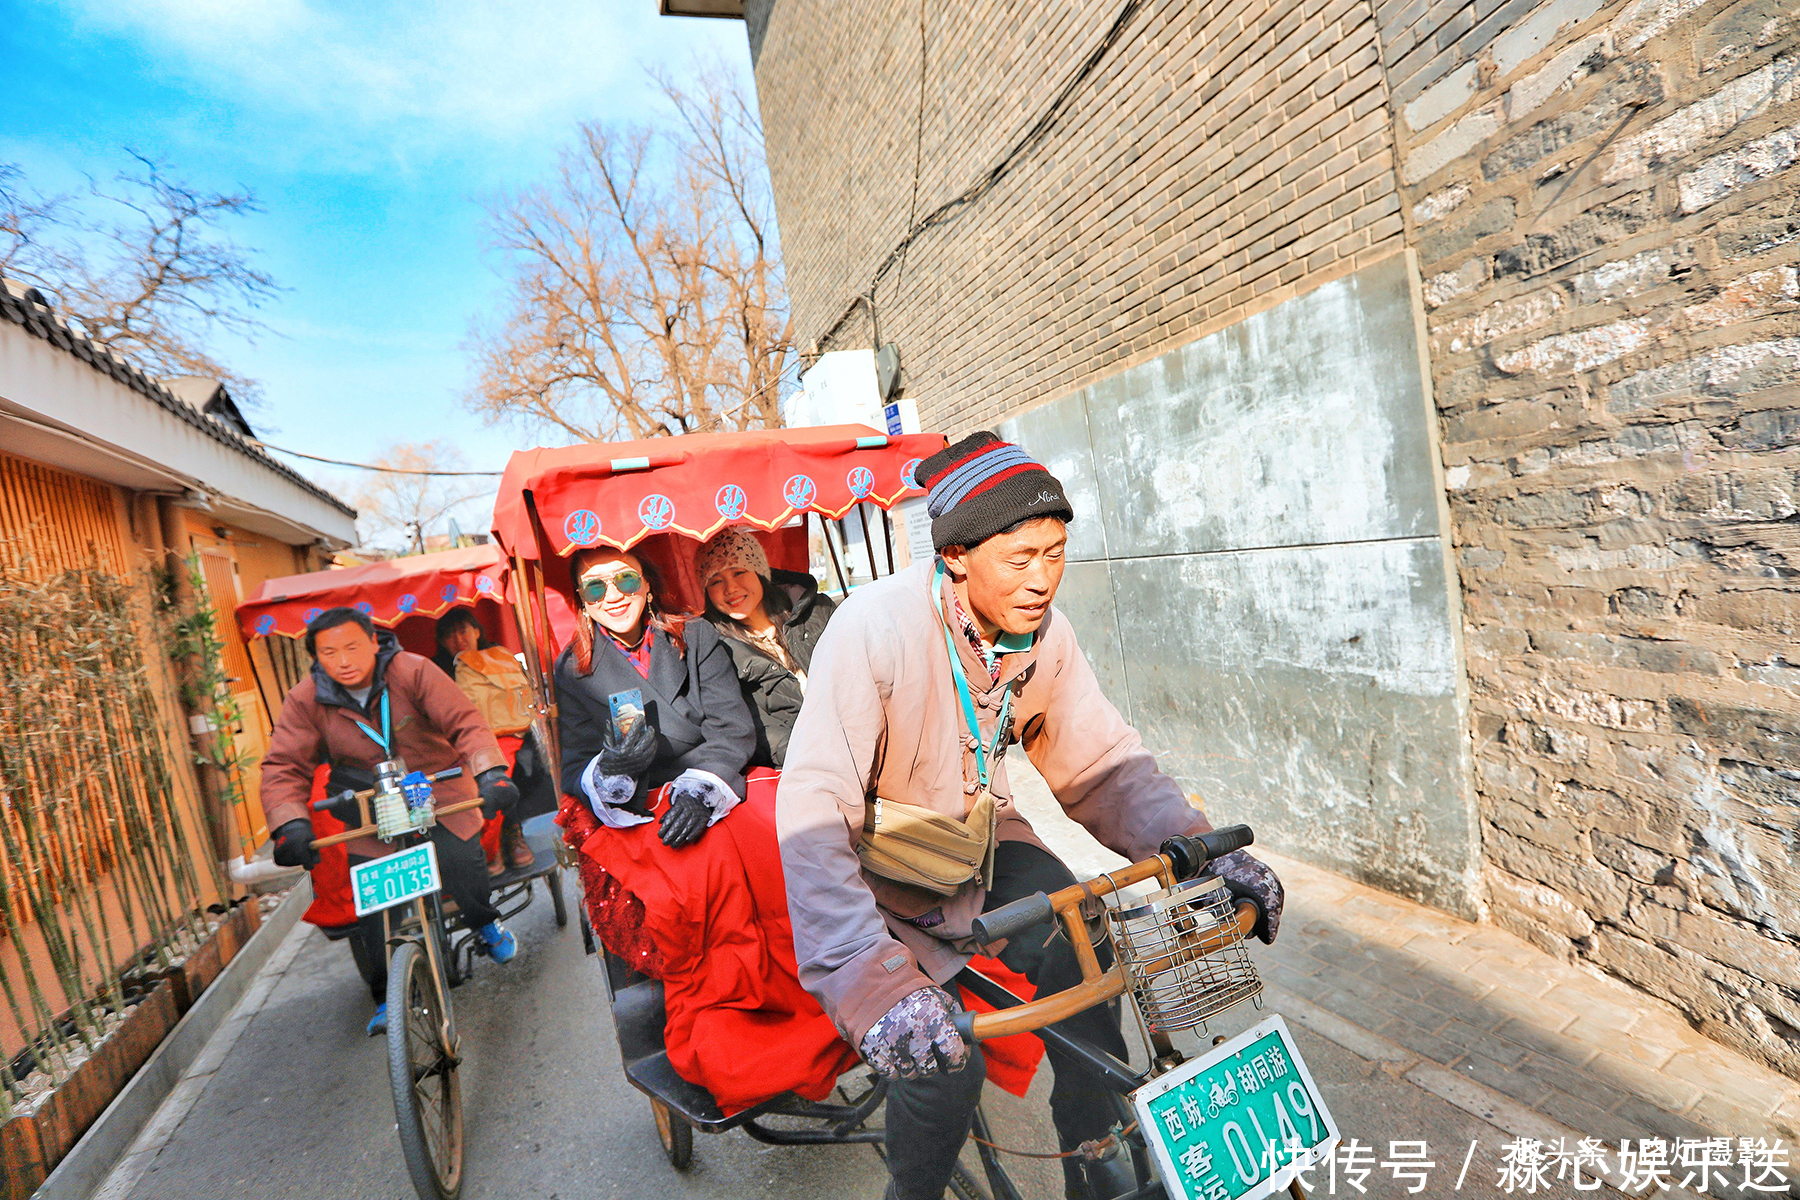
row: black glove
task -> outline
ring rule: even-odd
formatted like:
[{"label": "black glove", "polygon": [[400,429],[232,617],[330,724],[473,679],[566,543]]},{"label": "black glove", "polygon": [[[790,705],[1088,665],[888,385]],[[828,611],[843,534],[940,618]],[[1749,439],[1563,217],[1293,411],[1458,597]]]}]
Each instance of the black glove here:
[{"label": "black glove", "polygon": [[1260,915],[1251,933],[1266,944],[1272,944],[1277,934],[1285,896],[1283,885],[1272,869],[1243,850],[1237,850],[1209,861],[1203,873],[1220,878],[1235,900],[1252,900],[1257,906]]},{"label": "black glove", "polygon": [[273,834],[273,860],[278,865],[286,867],[303,867],[309,871],[320,863],[320,854],[313,848],[314,830],[311,820],[304,818],[296,818],[280,826]]},{"label": "black glove", "polygon": [[695,843],[710,824],[712,810],[701,791],[678,790],[672,794],[671,805],[660,820],[659,833],[661,841],[670,848],[679,848]]},{"label": "black glove", "polygon": [[658,733],[647,719],[639,719],[626,734],[620,735],[612,722],[606,725],[602,752],[599,756],[600,774],[610,776],[625,776],[640,780],[648,771],[655,759],[658,747]]},{"label": "black glove", "polygon": [[476,776],[476,783],[483,803],[481,808],[484,818],[490,818],[505,813],[510,815],[516,808],[520,799],[520,793],[503,766],[495,766]]}]

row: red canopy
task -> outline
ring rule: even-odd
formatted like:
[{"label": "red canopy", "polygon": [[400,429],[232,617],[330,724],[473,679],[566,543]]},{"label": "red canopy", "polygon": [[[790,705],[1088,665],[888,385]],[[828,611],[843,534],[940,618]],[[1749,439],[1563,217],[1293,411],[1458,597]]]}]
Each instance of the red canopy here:
[{"label": "red canopy", "polygon": [[[493,519],[493,535],[507,554],[536,559],[601,545],[627,550],[658,532],[702,541],[732,523],[772,532],[806,511],[839,519],[861,501],[887,508],[919,492],[911,476],[920,460],[942,448],[945,439],[937,434],[887,436],[861,424],[689,435],[632,442],[517,451],[511,456],[500,487]],[[533,536],[525,500],[529,493],[544,531],[544,547]]]},{"label": "red canopy", "polygon": [[[367,613],[377,624],[393,629],[411,617],[434,618],[457,606],[477,608],[478,616],[489,601],[496,607],[505,603],[508,572],[506,561],[497,546],[482,546],[400,558],[353,568],[328,570],[267,580],[235,609],[240,630],[246,639],[278,633],[295,638],[302,636],[307,623],[326,608],[349,605]],[[512,639],[504,635],[511,622],[502,622],[489,632],[492,639],[504,645]]]}]

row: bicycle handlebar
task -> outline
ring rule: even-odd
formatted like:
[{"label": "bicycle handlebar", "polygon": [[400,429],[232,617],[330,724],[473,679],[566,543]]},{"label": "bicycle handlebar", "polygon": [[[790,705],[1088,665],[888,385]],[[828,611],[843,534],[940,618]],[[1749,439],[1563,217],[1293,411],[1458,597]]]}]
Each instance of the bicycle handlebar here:
[{"label": "bicycle handlebar", "polygon": [[[354,829],[350,829],[313,841],[314,849],[336,845],[359,837],[376,835],[378,826],[372,823]],[[360,792],[347,790],[334,796],[325,797],[310,806],[314,812],[348,799],[365,800],[374,795],[374,788]],[[478,798],[436,809],[436,816],[443,817],[478,807],[484,802]],[[463,772],[462,767],[454,767],[427,777],[432,783],[460,776]]]},{"label": "bicycle handlebar", "polygon": [[[1253,844],[1254,834],[1250,827],[1240,824],[1189,836],[1177,835],[1165,840],[1160,849],[1177,879],[1191,879],[1211,860]],[[988,944],[1017,935],[1032,926],[1054,919],[1058,907],[1046,893],[1040,891],[985,913],[971,921],[971,932],[978,942]],[[1154,858],[1126,870],[1131,870],[1157,862]],[[1103,895],[1106,891],[1096,890],[1095,895]],[[1108,873],[1107,879],[1118,873]]]},{"label": "bicycle handlebar", "polygon": [[[347,789],[334,795],[325,796],[309,805],[312,811],[322,811],[345,800],[371,798],[375,793],[375,788],[359,791]],[[463,773],[463,767],[453,767],[427,777],[428,782],[437,782],[457,777]]]},{"label": "bicycle handlebar", "polygon": [[[986,945],[1016,935],[1060,916],[1083,973],[1082,982],[1062,991],[996,1013],[959,1013],[955,1025],[965,1038],[982,1039],[1038,1030],[1123,994],[1127,984],[1121,967],[1102,972],[1081,909],[1084,904],[1152,878],[1167,887],[1198,875],[1210,860],[1254,844],[1254,833],[1248,826],[1236,825],[1196,835],[1178,835],[1163,841],[1160,854],[1048,895],[1040,891],[983,914],[970,923],[975,940]],[[1235,907],[1239,935],[1247,938],[1261,915],[1255,902],[1244,900]],[[1198,951],[1204,955],[1231,944],[1221,933],[1216,944],[1202,943]]]},{"label": "bicycle handlebar", "polygon": [[1055,919],[1055,909],[1046,893],[1041,891],[1025,897],[985,913],[971,922],[971,931],[976,941],[985,945],[1014,936],[1031,926]]}]

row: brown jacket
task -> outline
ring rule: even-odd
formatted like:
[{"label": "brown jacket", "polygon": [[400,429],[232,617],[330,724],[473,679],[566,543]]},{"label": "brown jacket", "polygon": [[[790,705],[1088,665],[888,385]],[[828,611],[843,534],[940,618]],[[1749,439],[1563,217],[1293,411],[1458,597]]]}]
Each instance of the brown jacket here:
[{"label": "brown jacket", "polygon": [[[877,795],[963,818],[972,802],[976,767],[952,677],[944,633],[930,594],[932,563],[926,562],[861,588],[840,607],[814,653],[804,705],[796,723],[778,792],[778,829],[801,979],[854,1047],[892,1004],[916,989],[951,978],[974,952],[969,922],[980,913],[986,890],[971,884],[947,899],[864,873],[853,848],[862,831],[866,799]],[[1103,694],[1066,618],[1053,609],[1029,649],[1003,656],[1000,682],[989,689],[987,668],[960,634],[952,639],[963,661],[985,741],[991,741],[1005,689],[1012,686],[1014,736],[1069,815],[1105,845],[1134,860],[1150,856],[1167,836],[1211,829]],[[1012,801],[1003,759],[989,781],[999,804],[998,838],[1041,844]],[[905,919],[923,916],[928,930]]]},{"label": "brown jacket", "polygon": [[[271,831],[295,817],[312,817],[308,807],[315,770],[322,762],[369,772],[389,755],[357,724],[358,720],[380,731],[380,698],[384,689],[389,697],[389,722],[394,756],[404,760],[409,769],[431,774],[461,765],[464,775],[432,785],[438,808],[477,798],[474,776],[506,762],[493,734],[468,698],[430,659],[397,649],[387,636],[378,663],[366,714],[338,685],[318,671],[289,691],[276,722],[262,766],[261,800]],[[483,820],[478,808],[442,817],[441,825],[463,840],[478,834]],[[352,840],[346,847],[351,854],[379,858],[395,848],[371,836]]]}]

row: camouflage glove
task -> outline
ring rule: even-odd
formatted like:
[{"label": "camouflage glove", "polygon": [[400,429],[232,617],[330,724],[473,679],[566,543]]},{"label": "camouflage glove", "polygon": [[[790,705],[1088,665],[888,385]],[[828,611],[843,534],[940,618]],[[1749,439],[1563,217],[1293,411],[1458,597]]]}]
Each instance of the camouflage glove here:
[{"label": "camouflage glove", "polygon": [[1251,933],[1266,944],[1272,944],[1277,934],[1284,903],[1284,888],[1271,868],[1245,851],[1238,850],[1211,860],[1206,865],[1202,875],[1215,876],[1223,881],[1235,900],[1250,900],[1257,905],[1260,915]]},{"label": "camouflage glove", "polygon": [[860,1044],[860,1054],[877,1073],[888,1078],[908,1079],[963,1069],[969,1060],[970,1050],[952,1023],[959,1006],[942,988],[931,986],[914,991],[894,1005],[869,1031]]}]

